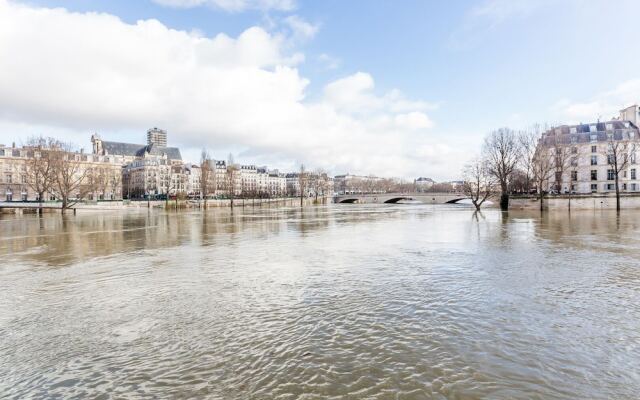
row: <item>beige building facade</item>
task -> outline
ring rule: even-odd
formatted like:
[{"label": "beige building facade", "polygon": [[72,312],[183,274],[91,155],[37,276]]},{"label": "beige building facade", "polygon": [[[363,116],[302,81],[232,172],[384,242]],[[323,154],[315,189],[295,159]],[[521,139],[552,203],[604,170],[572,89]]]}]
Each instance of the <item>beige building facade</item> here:
[{"label": "beige building facade", "polygon": [[640,149],[640,132],[637,125],[638,119],[638,106],[633,106],[620,111],[620,117],[609,121],[575,125],[565,125],[553,128],[544,133],[538,145],[538,152],[552,159],[560,160],[553,163],[553,170],[544,189],[553,193],[574,193],[578,194],[599,193],[615,192],[615,168],[613,164],[612,146],[617,146],[619,166],[624,166],[618,174],[620,192],[640,192],[640,166],[637,162]]}]

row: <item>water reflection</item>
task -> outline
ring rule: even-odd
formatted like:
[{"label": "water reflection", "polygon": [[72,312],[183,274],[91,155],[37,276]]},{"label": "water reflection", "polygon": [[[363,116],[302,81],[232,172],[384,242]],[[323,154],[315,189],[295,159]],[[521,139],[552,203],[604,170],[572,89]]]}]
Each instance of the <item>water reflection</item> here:
[{"label": "water reflection", "polygon": [[7,398],[123,396],[157,398],[297,398],[304,393],[311,398],[633,398],[640,390],[640,255],[638,233],[640,213],[590,212],[557,213],[484,211],[480,214],[464,207],[406,205],[384,206],[350,205],[333,207],[216,209],[208,212],[148,212],[10,217],[0,217],[0,394]]}]

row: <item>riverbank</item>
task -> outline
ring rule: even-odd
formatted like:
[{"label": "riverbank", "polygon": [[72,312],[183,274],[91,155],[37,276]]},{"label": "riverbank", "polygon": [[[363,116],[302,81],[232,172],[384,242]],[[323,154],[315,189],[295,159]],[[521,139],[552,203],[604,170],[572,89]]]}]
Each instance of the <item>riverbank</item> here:
[{"label": "riverbank", "polygon": [[[166,201],[162,200],[146,201],[126,201],[128,200],[114,201],[84,202],[73,205],[67,212],[100,211],[131,210],[147,209],[151,208],[160,209],[181,209],[226,208],[259,207],[284,206],[300,206],[300,198],[296,197],[289,197],[287,198],[280,198],[266,199],[262,198],[254,199],[211,199],[206,201],[192,200],[172,200]],[[18,214],[29,213],[36,213],[40,205],[34,202],[0,202],[0,213],[14,213]],[[60,213],[61,207],[61,202],[47,202],[42,205],[43,211],[47,213],[56,212]],[[324,198],[305,198],[302,205],[325,204],[330,203],[330,199]]]},{"label": "riverbank", "polygon": [[[615,193],[605,193],[607,194],[569,195],[558,195],[548,196],[543,199],[543,208],[546,210],[565,210],[569,209],[576,210],[589,210],[612,209],[616,209],[616,198]],[[540,199],[536,196],[518,196],[516,197],[510,197],[509,209],[540,209]],[[640,193],[622,193],[620,203],[622,209],[640,209]]]}]

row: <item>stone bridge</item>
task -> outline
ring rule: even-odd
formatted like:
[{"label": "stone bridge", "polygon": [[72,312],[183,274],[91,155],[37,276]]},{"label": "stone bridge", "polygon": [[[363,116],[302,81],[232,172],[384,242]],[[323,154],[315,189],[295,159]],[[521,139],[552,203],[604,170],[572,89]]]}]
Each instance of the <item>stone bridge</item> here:
[{"label": "stone bridge", "polygon": [[461,200],[469,198],[462,193],[437,192],[427,193],[391,193],[369,194],[349,194],[333,196],[334,203],[349,203],[370,204],[397,203],[401,201],[418,201],[427,204],[448,204],[456,203]]}]

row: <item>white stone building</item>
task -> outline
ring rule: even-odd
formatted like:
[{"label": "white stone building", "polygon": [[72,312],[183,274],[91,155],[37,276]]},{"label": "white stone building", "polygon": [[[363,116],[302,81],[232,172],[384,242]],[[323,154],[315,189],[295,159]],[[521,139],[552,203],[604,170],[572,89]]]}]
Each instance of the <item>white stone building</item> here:
[{"label": "white stone building", "polygon": [[640,150],[640,133],[638,127],[639,111],[637,105],[621,110],[619,117],[608,121],[574,125],[565,125],[553,128],[544,133],[538,145],[537,151],[553,159],[555,152],[564,152],[566,161],[554,169],[552,175],[546,184],[545,190],[550,192],[586,194],[591,193],[606,193],[615,191],[615,172],[609,162],[612,158],[611,153],[611,146],[617,142],[622,150],[627,161],[626,167],[620,171],[618,178],[621,192],[640,192],[640,167],[637,163],[637,157]]}]

